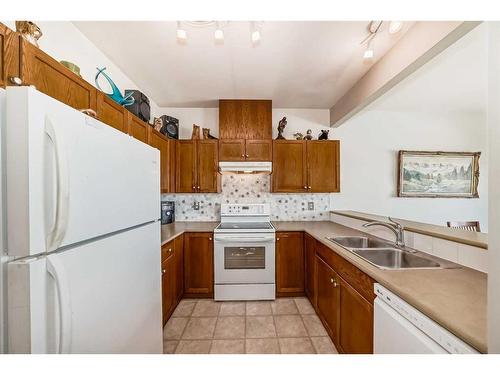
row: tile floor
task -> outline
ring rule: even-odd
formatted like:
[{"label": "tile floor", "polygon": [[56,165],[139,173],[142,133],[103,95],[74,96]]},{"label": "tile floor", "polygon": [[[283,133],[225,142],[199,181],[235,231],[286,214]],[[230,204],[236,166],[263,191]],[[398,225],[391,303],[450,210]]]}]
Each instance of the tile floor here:
[{"label": "tile floor", "polygon": [[195,300],[185,299],[181,301],[164,328],[164,353],[189,354],[245,354],[333,354],[337,352],[324,327],[306,297],[299,298],[280,298],[275,301],[235,302],[216,302],[212,300]]}]

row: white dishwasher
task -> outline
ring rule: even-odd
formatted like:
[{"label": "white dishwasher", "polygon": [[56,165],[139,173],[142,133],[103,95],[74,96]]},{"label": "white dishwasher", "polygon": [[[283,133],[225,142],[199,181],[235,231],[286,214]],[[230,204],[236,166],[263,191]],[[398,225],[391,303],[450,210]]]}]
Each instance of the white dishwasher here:
[{"label": "white dishwasher", "polygon": [[428,317],[376,282],[374,286],[376,297],[374,305],[374,354],[430,354],[435,353],[480,354],[476,350],[442,327]]}]

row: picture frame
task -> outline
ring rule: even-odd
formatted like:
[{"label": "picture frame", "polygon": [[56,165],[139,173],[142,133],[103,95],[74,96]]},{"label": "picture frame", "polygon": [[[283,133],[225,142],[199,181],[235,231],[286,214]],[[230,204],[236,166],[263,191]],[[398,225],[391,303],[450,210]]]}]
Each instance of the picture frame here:
[{"label": "picture frame", "polygon": [[478,198],[479,168],[479,159],[482,152],[455,152],[433,151],[414,151],[400,150],[398,153],[398,176],[397,197],[444,198]]}]

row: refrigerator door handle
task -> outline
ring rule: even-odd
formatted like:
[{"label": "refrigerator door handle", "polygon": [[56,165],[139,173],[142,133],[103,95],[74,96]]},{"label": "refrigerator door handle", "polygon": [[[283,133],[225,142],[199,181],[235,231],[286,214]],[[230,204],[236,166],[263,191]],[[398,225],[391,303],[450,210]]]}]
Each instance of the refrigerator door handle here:
[{"label": "refrigerator door handle", "polygon": [[67,163],[67,156],[64,148],[59,141],[54,126],[47,115],[45,118],[45,132],[51,140],[54,146],[55,157],[56,161],[56,215],[54,223],[49,233],[46,238],[47,251],[51,251],[57,249],[60,245],[64,237],[66,231],[68,218],[69,186],[69,173]]},{"label": "refrigerator door handle", "polygon": [[60,326],[57,353],[61,354],[70,353],[71,348],[72,314],[71,299],[68,281],[64,267],[56,255],[55,254],[47,256],[47,270],[54,280],[56,285],[59,310],[59,316]]}]

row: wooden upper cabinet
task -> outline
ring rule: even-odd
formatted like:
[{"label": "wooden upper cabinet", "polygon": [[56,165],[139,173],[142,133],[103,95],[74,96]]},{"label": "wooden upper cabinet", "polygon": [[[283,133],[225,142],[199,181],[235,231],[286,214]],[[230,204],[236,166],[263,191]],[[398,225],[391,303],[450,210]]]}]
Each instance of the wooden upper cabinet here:
[{"label": "wooden upper cabinet", "polygon": [[128,133],[133,137],[145,143],[149,142],[148,141],[148,133],[150,126],[145,122],[141,120],[137,117],[125,109],[127,119]]},{"label": "wooden upper cabinet", "polygon": [[222,161],[245,161],[245,139],[226,139],[219,141],[219,159]]},{"label": "wooden upper cabinet", "polygon": [[305,276],[305,291],[306,295],[309,299],[314,306],[315,304],[315,284],[316,266],[315,262],[316,248],[316,240],[307,233],[304,236],[304,244]]},{"label": "wooden upper cabinet", "polygon": [[325,140],[321,141],[289,140],[275,140],[273,143],[273,177],[272,192],[313,192],[317,193],[328,192],[340,192],[340,186],[339,177],[340,173],[340,161],[339,152],[340,144],[338,140],[329,141]]},{"label": "wooden upper cabinet", "polygon": [[339,181],[340,167],[340,144],[338,140],[330,141],[325,141],[315,140],[306,142],[307,148],[307,152],[308,192],[336,192],[340,191]]},{"label": "wooden upper cabinet", "polygon": [[340,278],[340,300],[338,342],[338,347],[342,352],[352,354],[373,354],[373,305],[360,294],[347,282]]},{"label": "wooden upper cabinet", "polygon": [[340,279],[336,272],[324,260],[317,256],[316,257],[316,283],[315,287],[316,293],[316,310],[326,329],[336,346],[338,345],[339,318],[340,300]]},{"label": "wooden upper cabinet", "polygon": [[268,100],[219,100],[219,134],[221,140],[228,139],[272,139],[272,101]]},{"label": "wooden upper cabinet", "polygon": [[157,148],[160,152],[160,187],[161,193],[171,193],[175,192],[175,175],[176,167],[175,169],[176,157],[175,153],[176,145],[176,141],[167,138],[162,134],[150,127],[148,128],[148,144],[153,147]]},{"label": "wooden upper cabinet", "polygon": [[128,124],[127,111],[121,106],[102,92],[97,92],[97,115],[99,120],[107,124],[124,133],[128,133]]},{"label": "wooden upper cabinet", "polygon": [[245,160],[250,161],[272,161],[272,140],[268,139],[247,139],[246,142]]},{"label": "wooden upper cabinet", "polygon": [[272,184],[272,192],[307,192],[306,159],[306,146],[305,141],[274,140],[273,143],[273,161]]},{"label": "wooden upper cabinet", "polygon": [[197,180],[196,163],[197,159],[196,146],[196,141],[190,140],[179,140],[176,149],[176,187],[175,191],[178,193],[189,193],[196,192],[197,184]]},{"label": "wooden upper cabinet", "polygon": [[197,193],[208,193],[219,192],[220,188],[220,175],[218,172],[218,140],[200,140],[196,141],[197,145]]},{"label": "wooden upper cabinet", "polygon": [[214,270],[213,263],[213,234],[208,232],[201,233],[184,233],[184,294],[188,297],[212,297],[214,280],[213,275]]},{"label": "wooden upper cabinet", "polygon": [[[20,39],[21,49],[21,78],[24,85],[34,85],[36,89],[78,110],[85,109],[91,109],[96,110],[96,95],[97,89],[62,65],[57,61],[41,50],[22,38]],[[125,129],[125,119],[122,113],[120,126],[122,131]]]},{"label": "wooden upper cabinet", "polygon": [[293,295],[302,295],[304,292],[304,259],[303,236],[303,232],[276,232],[276,288],[278,296]]}]

